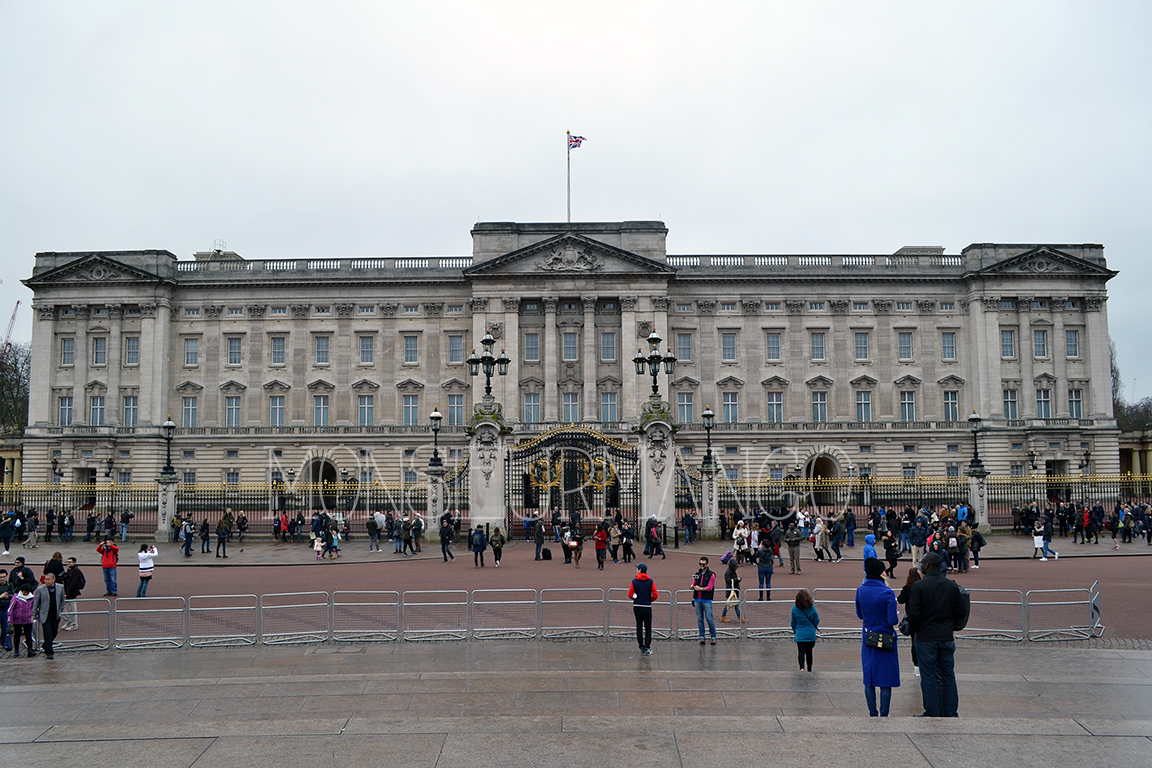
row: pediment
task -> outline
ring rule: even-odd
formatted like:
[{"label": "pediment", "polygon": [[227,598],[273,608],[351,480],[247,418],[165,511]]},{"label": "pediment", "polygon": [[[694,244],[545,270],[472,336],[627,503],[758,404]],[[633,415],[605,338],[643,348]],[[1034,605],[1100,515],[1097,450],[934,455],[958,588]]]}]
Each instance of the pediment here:
[{"label": "pediment", "polygon": [[834,381],[822,375],[819,375],[810,379],[805,382],[807,386],[815,388],[826,388],[831,387],[834,383]]},{"label": "pediment", "polygon": [[323,379],[316,379],[305,386],[310,391],[331,391],[335,389],[335,385]]},{"label": "pediment", "polygon": [[469,388],[470,384],[466,381],[454,377],[441,383],[441,388],[450,392],[461,392]]},{"label": "pediment", "polygon": [[898,386],[910,386],[914,387],[919,386],[924,382],[920,379],[910,374],[902,377],[894,381],[894,384]]},{"label": "pediment", "polygon": [[954,375],[950,375],[938,380],[937,384],[943,387],[955,387],[959,388],[965,384],[965,380],[962,378]]},{"label": "pediment", "polygon": [[1046,383],[1050,384],[1055,382],[1058,380],[1051,374],[1046,372],[1038,375],[1034,377],[1033,381],[1037,383]]},{"label": "pediment", "polygon": [[106,384],[98,380],[92,380],[85,385],[84,388],[87,391],[106,390]]},{"label": "pediment", "polygon": [[195,382],[188,380],[186,380],[175,387],[176,391],[181,392],[198,392],[203,390],[203,386]]},{"label": "pediment", "polygon": [[530,376],[520,380],[519,384],[521,388],[530,387],[543,387],[544,383],[542,379]]},{"label": "pediment", "polygon": [[785,378],[778,376],[773,376],[761,381],[762,386],[777,388],[782,388],[790,386],[790,381]]},{"label": "pediment", "polygon": [[77,254],[77,258],[61,266],[23,281],[26,286],[33,287],[61,284],[99,284],[156,283],[164,281],[160,276],[136,268],[99,253]]},{"label": "pediment", "polygon": [[862,375],[850,381],[850,383],[853,387],[862,389],[875,387],[878,383],[878,380],[868,375]]},{"label": "pediment", "polygon": [[619,379],[611,376],[605,376],[597,381],[597,386],[604,388],[619,388],[622,383]]},{"label": "pediment", "polygon": [[583,377],[576,375],[573,371],[569,370],[564,373],[559,380],[559,384],[568,384],[583,385]]},{"label": "pediment", "polygon": [[465,277],[497,277],[506,276],[549,278],[556,276],[599,276],[633,274],[673,276],[676,270],[665,264],[578,234],[564,233],[463,270]]},{"label": "pediment", "polygon": [[362,390],[367,389],[376,390],[380,388],[380,383],[364,378],[353,383],[350,387],[354,390]]},{"label": "pediment", "polygon": [[1058,277],[1083,276],[1110,278],[1119,273],[1048,246],[1040,246],[980,270],[977,274],[984,275],[1016,275],[1030,277],[1056,276]]},{"label": "pediment", "polygon": [[243,392],[247,387],[243,384],[234,380],[229,380],[219,385],[219,390],[227,392]]},{"label": "pediment", "polygon": [[729,376],[716,382],[717,387],[744,387],[745,381],[734,376]]},{"label": "pediment", "polygon": [[672,382],[671,387],[678,389],[691,389],[699,386],[701,382],[689,376],[683,376]]},{"label": "pediment", "polygon": [[273,393],[278,392],[286,392],[290,390],[290,385],[279,380],[272,380],[262,385],[262,387],[265,391]]},{"label": "pediment", "polygon": [[396,388],[403,391],[416,390],[421,390],[424,388],[424,384],[413,379],[410,378],[396,384]]}]

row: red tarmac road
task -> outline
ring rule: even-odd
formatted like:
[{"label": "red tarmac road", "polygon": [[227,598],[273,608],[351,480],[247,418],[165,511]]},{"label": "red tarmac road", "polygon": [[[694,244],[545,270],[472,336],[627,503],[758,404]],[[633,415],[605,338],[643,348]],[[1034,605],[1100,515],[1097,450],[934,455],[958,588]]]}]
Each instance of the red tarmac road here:
[{"label": "red tarmac road", "polygon": [[[455,561],[443,563],[437,546],[426,546],[420,558],[394,556],[387,541],[378,562],[317,561],[307,545],[298,545],[300,564],[267,566],[231,565],[204,554],[205,564],[166,568],[160,559],[149,592],[149,597],[349,590],[421,590],[591,587],[598,588],[626,588],[635,571],[631,565],[609,563],[599,572],[590,546],[578,570],[560,560],[534,562],[534,547],[519,541],[506,547],[500,569],[493,567],[491,551],[486,552],[486,568],[474,568],[471,554],[457,546]],[[1105,638],[1152,639],[1152,612],[1147,609],[1147,591],[1152,573],[1152,558],[1135,556],[1109,557],[1071,557],[1045,562],[1014,559],[984,560],[982,567],[956,578],[968,588],[985,589],[1039,590],[1044,589],[1088,589],[1095,580],[1100,582],[1102,620],[1106,627]],[[803,563],[803,575],[789,575],[787,568],[776,568],[772,583],[774,599],[792,601],[798,588],[855,588],[864,578],[859,560],[846,560],[840,563],[814,562],[809,556]],[[670,550],[666,560],[641,558],[661,591],[688,589],[700,550],[693,546],[692,551]],[[121,596],[133,595],[137,581],[133,568],[120,567]],[[99,571],[88,567],[88,597],[96,596],[101,585]],[[756,588],[756,567],[743,566],[741,572],[745,589]],[[909,561],[901,561],[893,585],[898,590],[911,567]],[[722,573],[718,552],[709,555],[717,575]],[[344,545],[350,549],[367,548],[362,538]]]}]

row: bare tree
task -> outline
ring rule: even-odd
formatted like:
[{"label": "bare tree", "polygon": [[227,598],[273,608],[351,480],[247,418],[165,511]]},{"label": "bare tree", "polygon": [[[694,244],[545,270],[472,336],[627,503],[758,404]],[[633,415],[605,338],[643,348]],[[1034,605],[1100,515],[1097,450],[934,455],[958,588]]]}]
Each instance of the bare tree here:
[{"label": "bare tree", "polygon": [[11,344],[6,357],[0,363],[0,436],[8,437],[22,435],[27,422],[30,387],[31,344]]}]

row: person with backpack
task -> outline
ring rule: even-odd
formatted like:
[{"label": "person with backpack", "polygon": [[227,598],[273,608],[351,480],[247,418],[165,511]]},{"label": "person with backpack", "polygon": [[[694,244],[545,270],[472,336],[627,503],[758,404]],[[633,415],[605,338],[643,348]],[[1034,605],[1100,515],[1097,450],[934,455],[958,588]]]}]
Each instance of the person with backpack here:
[{"label": "person with backpack", "polygon": [[986,539],[979,530],[979,523],[974,522],[972,525],[972,531],[969,546],[973,561],[972,568],[979,569],[980,556],[979,555],[980,551],[987,543]]},{"label": "person with backpack", "polygon": [[944,547],[947,553],[949,560],[949,569],[957,572],[960,568],[960,551],[959,536],[954,526],[949,526],[943,537]]},{"label": "person with backpack", "polygon": [[499,568],[502,556],[502,550],[506,542],[506,538],[501,532],[500,528],[496,526],[489,541],[492,550],[495,567]]},{"label": "person with backpack", "polygon": [[910,629],[915,638],[916,655],[920,668],[920,681],[925,717],[958,717],[958,692],[955,674],[955,632],[966,626],[970,612],[970,600],[960,585],[944,576],[940,571],[939,556],[930,551],[921,561],[919,568],[924,577],[911,585],[906,612]]},{"label": "person with backpack", "polygon": [[652,655],[651,645],[652,627],[652,602],[658,598],[658,591],[653,581],[647,574],[647,565],[639,562],[636,566],[637,575],[631,582],[628,595],[633,601],[634,614],[636,621],[636,636],[641,655]]},{"label": "person with backpack", "polygon": [[775,556],[770,537],[765,537],[760,540],[759,545],[754,554],[754,561],[757,566],[759,591],[759,601],[771,600],[771,580],[773,572],[773,561]]},{"label": "person with backpack", "polygon": [[726,598],[720,621],[724,623],[731,623],[727,616],[729,607],[734,608],[737,622],[742,622],[740,607],[740,586],[741,580],[737,572],[740,562],[739,556],[734,556],[727,560],[724,576]]},{"label": "person with backpack", "polygon": [[469,541],[471,550],[474,552],[474,567],[480,568],[484,567],[484,552],[487,547],[487,539],[482,526],[478,525],[471,534]]},{"label": "person with backpack", "polygon": [[450,549],[454,536],[454,530],[451,520],[442,521],[439,535],[444,563],[450,560],[454,560],[454,556]]}]

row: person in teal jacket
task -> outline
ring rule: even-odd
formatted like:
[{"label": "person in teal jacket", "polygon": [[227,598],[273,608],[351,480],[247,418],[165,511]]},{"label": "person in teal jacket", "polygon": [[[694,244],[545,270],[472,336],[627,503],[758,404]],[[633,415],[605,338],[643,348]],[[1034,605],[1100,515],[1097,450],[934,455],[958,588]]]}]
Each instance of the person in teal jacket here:
[{"label": "person in teal jacket", "polygon": [[812,595],[805,589],[800,589],[796,596],[795,604],[791,612],[791,626],[797,646],[800,671],[812,671],[813,650],[820,619],[818,612],[814,609]]}]

